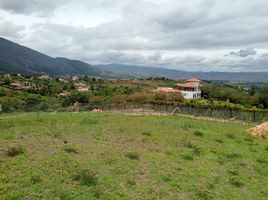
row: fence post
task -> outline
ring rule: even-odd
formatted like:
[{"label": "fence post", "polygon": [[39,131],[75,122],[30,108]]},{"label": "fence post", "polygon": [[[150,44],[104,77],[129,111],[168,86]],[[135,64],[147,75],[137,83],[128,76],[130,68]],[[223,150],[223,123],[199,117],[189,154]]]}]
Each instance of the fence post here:
[{"label": "fence post", "polygon": [[197,112],[198,110],[197,109],[199,108],[196,107],[194,108],[195,112],[195,116],[197,116]]},{"label": "fence post", "polygon": [[213,108],[211,108],[210,111],[210,117],[213,117]]},{"label": "fence post", "polygon": [[256,111],[253,111],[253,120],[255,123],[256,119]]}]

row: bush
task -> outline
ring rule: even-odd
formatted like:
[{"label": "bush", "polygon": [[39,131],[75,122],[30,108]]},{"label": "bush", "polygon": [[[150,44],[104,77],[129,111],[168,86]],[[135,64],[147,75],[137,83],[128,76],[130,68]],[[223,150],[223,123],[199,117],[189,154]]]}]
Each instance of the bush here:
[{"label": "bush", "polygon": [[199,130],[195,130],[197,131],[194,131],[194,135],[198,137],[203,137],[204,135],[205,134],[201,131]]},{"label": "bush", "polygon": [[130,159],[133,160],[139,160],[140,157],[138,153],[132,152],[128,153],[125,155],[125,156]]},{"label": "bush", "polygon": [[128,102],[141,103],[146,103],[148,99],[148,97],[147,93],[143,93],[141,92],[139,93],[135,93],[131,95],[128,96],[127,99]]},{"label": "bush", "polygon": [[231,177],[229,180],[230,184],[232,185],[240,188],[240,187],[244,186],[244,183],[243,183],[238,180],[239,179],[235,177]]},{"label": "bush", "polygon": [[49,108],[49,104],[47,102],[43,102],[39,105],[38,110],[44,111],[47,111]]},{"label": "bush", "polygon": [[2,105],[2,111],[5,112],[9,112],[17,110],[22,109],[23,105],[22,107],[22,101],[16,98],[12,97],[1,97],[0,101],[0,105]]},{"label": "bush", "polygon": [[147,136],[151,136],[152,135],[151,132],[143,132],[142,135]]},{"label": "bush", "polygon": [[65,147],[63,150],[68,153],[77,154],[78,153],[77,149],[76,149],[73,147]]},{"label": "bush", "polygon": [[32,174],[30,179],[33,184],[36,184],[42,182],[42,178],[40,177],[41,176],[35,173],[33,174]]},{"label": "bush", "polygon": [[6,152],[7,156],[11,157],[15,157],[16,156],[24,153],[24,149],[20,146],[12,146],[14,147],[9,147],[7,151]]},{"label": "bush", "polygon": [[184,154],[186,155],[182,155],[182,158],[185,160],[192,161],[193,160],[193,156],[192,155]]},{"label": "bush", "polygon": [[97,173],[91,170],[82,170],[80,171],[74,176],[74,180],[80,182],[80,184],[89,186],[93,186],[97,185],[98,181]]},{"label": "bush", "polygon": [[6,92],[2,89],[0,89],[0,97],[6,96]]}]

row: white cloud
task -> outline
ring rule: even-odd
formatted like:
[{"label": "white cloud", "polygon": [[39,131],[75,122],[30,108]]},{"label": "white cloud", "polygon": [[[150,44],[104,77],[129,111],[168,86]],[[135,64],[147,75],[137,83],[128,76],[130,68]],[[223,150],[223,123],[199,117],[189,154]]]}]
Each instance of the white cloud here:
[{"label": "white cloud", "polygon": [[[118,62],[122,63],[170,67],[178,69],[197,70],[268,71],[267,58],[257,54],[261,48],[264,53],[268,51],[268,1],[264,0],[247,1],[243,0],[228,0],[224,1],[208,0],[192,0],[188,1],[178,0],[115,0],[81,1],[69,0],[65,1],[61,0],[52,1],[34,0],[23,1],[15,0],[0,0],[0,8],[4,14],[0,20],[3,29],[11,30],[10,25],[3,22],[10,21],[14,31],[0,32],[2,36],[9,38],[15,38],[25,45],[53,56],[65,56],[86,61],[90,63],[107,63]],[[227,53],[231,51],[228,56],[216,55],[215,52],[223,52]]]}]

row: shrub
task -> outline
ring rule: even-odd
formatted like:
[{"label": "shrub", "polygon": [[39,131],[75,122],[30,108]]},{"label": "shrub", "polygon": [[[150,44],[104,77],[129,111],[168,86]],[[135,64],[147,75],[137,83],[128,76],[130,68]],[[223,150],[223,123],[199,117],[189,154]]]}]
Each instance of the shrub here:
[{"label": "shrub", "polygon": [[142,135],[147,136],[151,136],[152,135],[151,132],[146,131],[142,133]]},{"label": "shrub", "polygon": [[226,134],[226,137],[230,139],[234,139],[236,137],[232,134]]},{"label": "shrub", "polygon": [[237,153],[228,153],[230,154],[226,154],[226,158],[231,159],[241,158],[243,156],[241,154]]},{"label": "shrub", "polygon": [[240,173],[236,170],[228,170],[227,173],[234,176],[238,176],[239,174]]},{"label": "shrub", "polygon": [[200,199],[205,200],[214,199],[212,194],[211,194],[210,190],[206,190],[208,189],[204,190],[201,190],[197,191],[197,195],[199,198]]},{"label": "shrub", "polygon": [[132,178],[131,178],[127,180],[127,183],[132,186],[136,185],[136,181]]},{"label": "shrub", "polygon": [[140,158],[139,154],[134,152],[130,152],[130,153],[125,154],[126,157],[132,160],[138,160]]},{"label": "shrub", "polygon": [[192,161],[193,160],[193,156],[192,155],[184,154],[186,155],[182,155],[182,158],[185,160]]},{"label": "shrub", "polygon": [[194,154],[197,155],[201,155],[202,153],[202,152],[201,148],[198,147],[194,147],[193,150]]},{"label": "shrub", "polygon": [[97,121],[98,120],[85,118],[81,120],[81,124],[86,125],[91,125],[96,124],[99,122]]},{"label": "shrub", "polygon": [[15,97],[1,97],[0,99],[0,103],[2,106],[2,111],[5,112],[9,112],[20,109],[21,107],[22,109],[22,101],[18,99]]},{"label": "shrub", "polygon": [[205,134],[201,131],[199,130],[195,130],[197,131],[194,131],[194,135],[198,137],[203,137],[204,135]]},{"label": "shrub", "polygon": [[232,185],[240,188],[240,187],[244,186],[244,183],[243,183],[238,180],[239,179],[235,177],[231,177],[229,180],[230,184]]},{"label": "shrub", "polygon": [[93,196],[97,199],[100,199],[101,193],[101,191],[99,187],[95,187],[91,189],[91,192],[95,195]]},{"label": "shrub", "polygon": [[215,141],[218,143],[223,143],[225,142],[221,139],[216,139]]},{"label": "shrub", "polygon": [[78,154],[76,153],[78,153],[77,149],[76,149],[73,147],[65,147],[63,150],[68,153]]},{"label": "shrub", "polygon": [[256,161],[259,163],[264,164],[268,164],[268,160],[264,158],[258,158]]},{"label": "shrub", "polygon": [[39,106],[38,105],[38,110],[45,111],[47,111],[49,108],[49,104],[46,102],[41,102]]},{"label": "shrub", "polygon": [[35,173],[31,175],[30,181],[34,184],[40,183],[42,180],[40,176],[41,175],[39,175]]},{"label": "shrub", "polygon": [[0,87],[0,97],[6,96],[6,92],[2,89]]},{"label": "shrub", "polygon": [[92,186],[97,185],[98,181],[97,173],[91,170],[83,170],[79,171],[74,177],[74,180],[81,182],[79,183],[83,185]]},{"label": "shrub", "polygon": [[24,153],[24,149],[20,146],[16,146],[16,148],[14,145],[13,147],[9,147],[7,151],[8,152],[6,152],[9,157],[15,157],[16,156]]}]

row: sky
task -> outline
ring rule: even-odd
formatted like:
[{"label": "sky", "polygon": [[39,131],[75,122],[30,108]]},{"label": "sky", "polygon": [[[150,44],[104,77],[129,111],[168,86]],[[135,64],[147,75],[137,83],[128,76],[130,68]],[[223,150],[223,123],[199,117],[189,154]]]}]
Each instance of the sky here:
[{"label": "sky", "polygon": [[101,64],[115,63],[168,68],[191,71],[213,71],[268,72],[268,0],[174,0],[55,0],[51,1],[45,0],[0,0],[0,36],[39,51],[53,57],[64,57],[81,60],[94,65]]}]

